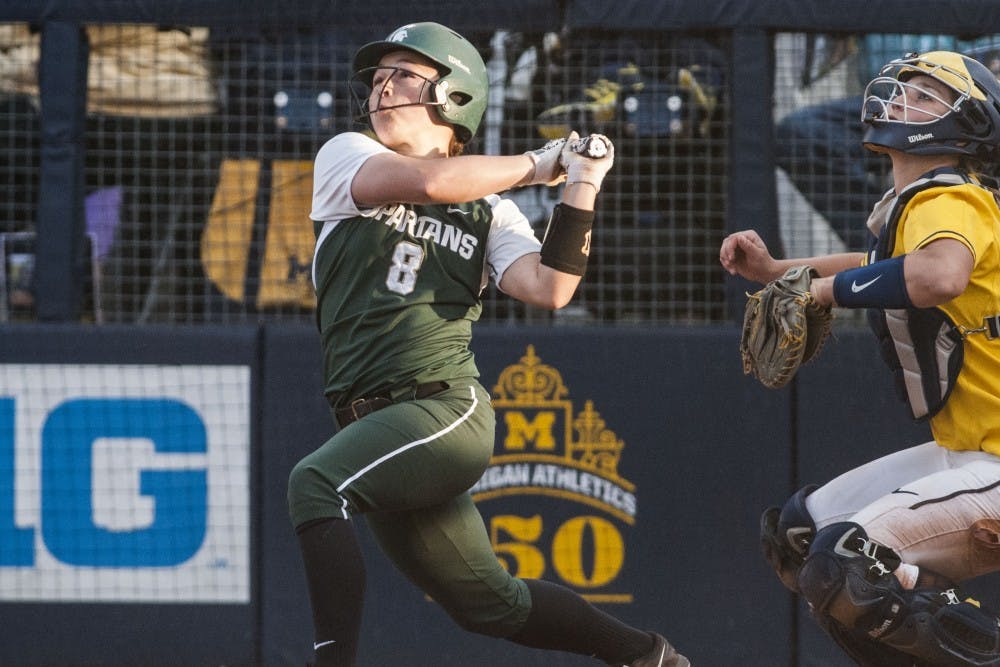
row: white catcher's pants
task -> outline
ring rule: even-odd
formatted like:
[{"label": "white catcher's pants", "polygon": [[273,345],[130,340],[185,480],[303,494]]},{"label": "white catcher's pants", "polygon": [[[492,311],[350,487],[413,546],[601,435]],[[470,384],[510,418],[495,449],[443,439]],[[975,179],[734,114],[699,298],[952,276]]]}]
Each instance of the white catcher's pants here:
[{"label": "white catcher's pants", "polygon": [[1000,457],[982,451],[952,451],[929,442],[878,459],[841,475],[806,497],[806,505],[818,529],[839,521],[852,521],[862,525],[871,539],[895,549],[904,562],[929,569],[959,582],[990,572],[1000,571]]}]

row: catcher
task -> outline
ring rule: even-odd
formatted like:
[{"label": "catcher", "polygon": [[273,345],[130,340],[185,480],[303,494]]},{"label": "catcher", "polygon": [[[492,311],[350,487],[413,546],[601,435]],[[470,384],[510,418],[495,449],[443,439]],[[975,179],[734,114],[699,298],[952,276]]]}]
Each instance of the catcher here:
[{"label": "catcher", "polygon": [[807,289],[819,307],[866,308],[881,349],[916,419],[929,420],[934,441],[902,450],[849,471],[822,486],[805,486],[780,507],[767,509],[761,519],[761,548],[784,585],[806,598],[816,620],[859,665],[890,667],[938,665],[1000,665],[1000,618],[962,592],[960,583],[1000,569],[1000,213],[995,192],[983,186],[976,174],[987,163],[1000,159],[1000,84],[982,64],[959,53],[937,51],[890,61],[866,88],[862,113],[865,147],[891,158],[894,185],[875,206],[867,224],[873,235],[870,252],[776,261],[756,233],[743,230],[724,239],[719,260],[728,272],[766,283],[793,266],[808,265],[817,270]]}]

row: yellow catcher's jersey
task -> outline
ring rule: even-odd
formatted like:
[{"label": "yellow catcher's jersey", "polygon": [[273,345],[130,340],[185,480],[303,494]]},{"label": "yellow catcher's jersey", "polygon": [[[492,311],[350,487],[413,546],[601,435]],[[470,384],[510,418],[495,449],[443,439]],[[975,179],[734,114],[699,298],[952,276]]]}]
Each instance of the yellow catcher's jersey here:
[{"label": "yellow catcher's jersey", "polygon": [[[892,255],[896,256],[917,250],[936,240],[947,238],[954,239],[965,245],[974,256],[974,265],[969,284],[962,294],[939,307],[959,327],[968,330],[983,328],[984,317],[1000,315],[1000,210],[990,190],[971,184],[930,188],[914,195],[901,214]],[[951,396],[939,413],[929,420],[936,443],[953,450],[984,450],[1000,456],[1000,338],[991,340],[982,331],[965,337],[964,363]]]}]

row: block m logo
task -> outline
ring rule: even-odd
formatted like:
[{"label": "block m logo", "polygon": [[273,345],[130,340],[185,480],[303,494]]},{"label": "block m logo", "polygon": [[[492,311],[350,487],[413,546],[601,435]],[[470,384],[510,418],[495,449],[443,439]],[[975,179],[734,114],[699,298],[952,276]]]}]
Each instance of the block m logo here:
[{"label": "block m logo", "polygon": [[557,416],[556,411],[546,410],[531,411],[507,410],[504,413],[504,421],[506,428],[506,435],[503,440],[503,448],[508,451],[525,451],[531,442],[534,450],[542,452],[553,452],[556,448],[557,443],[554,433]]}]

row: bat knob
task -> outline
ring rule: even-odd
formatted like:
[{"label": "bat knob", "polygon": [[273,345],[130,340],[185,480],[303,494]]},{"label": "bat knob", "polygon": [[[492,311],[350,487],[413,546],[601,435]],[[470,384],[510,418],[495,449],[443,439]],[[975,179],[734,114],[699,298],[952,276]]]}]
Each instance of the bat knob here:
[{"label": "bat knob", "polygon": [[605,156],[608,152],[608,147],[606,142],[600,137],[592,136],[585,139],[582,153],[588,157],[597,159]]}]

